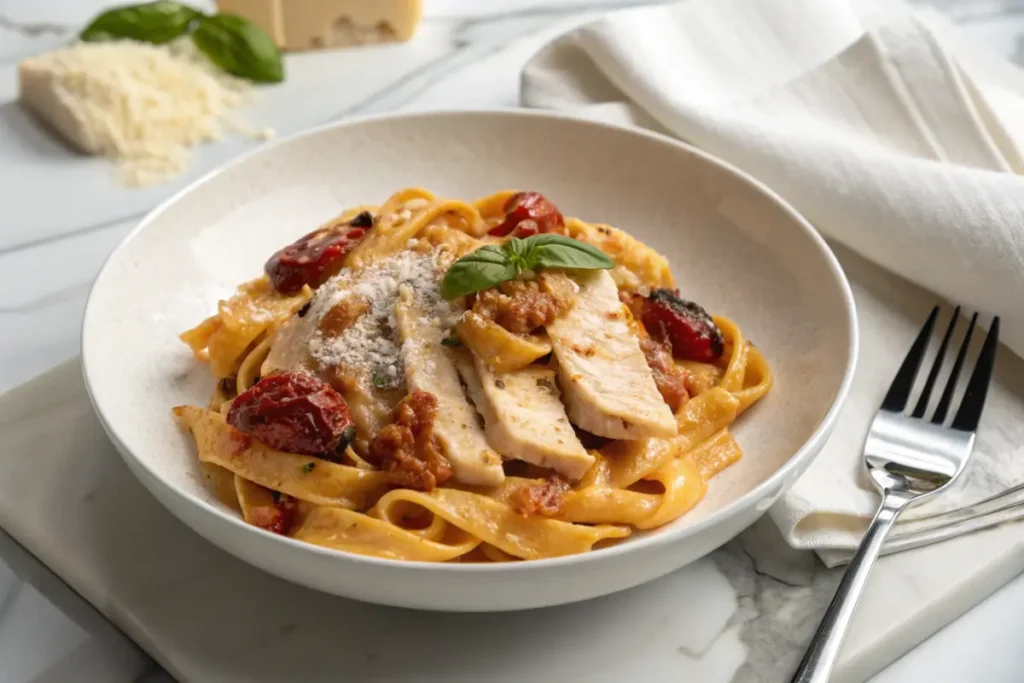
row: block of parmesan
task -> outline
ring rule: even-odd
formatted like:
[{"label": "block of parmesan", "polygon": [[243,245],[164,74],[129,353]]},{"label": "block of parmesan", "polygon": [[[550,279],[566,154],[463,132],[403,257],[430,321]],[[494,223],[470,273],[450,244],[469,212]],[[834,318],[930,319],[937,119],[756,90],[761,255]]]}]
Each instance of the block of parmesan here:
[{"label": "block of parmesan", "polygon": [[422,0],[217,0],[218,10],[242,16],[263,28],[284,50],[305,50],[409,40],[414,34],[422,15]]}]

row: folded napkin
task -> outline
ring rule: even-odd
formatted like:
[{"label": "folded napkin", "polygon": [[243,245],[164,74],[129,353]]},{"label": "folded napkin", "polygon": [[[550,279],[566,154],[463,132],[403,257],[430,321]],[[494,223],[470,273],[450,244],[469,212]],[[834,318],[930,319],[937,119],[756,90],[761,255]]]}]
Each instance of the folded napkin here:
[{"label": "folded napkin", "polygon": [[[561,37],[532,58],[522,74],[522,100],[528,106],[572,110],[583,116],[646,127],[681,138],[758,177],[792,204],[828,238],[947,299],[990,314],[1003,314],[1002,339],[1019,355],[1024,355],[1024,317],[1018,314],[1024,293],[1024,176],[1024,73],[967,42],[943,16],[892,0],[875,5],[849,0],[693,0],[614,13]],[[860,371],[837,435],[805,475],[771,512],[790,545],[815,549],[831,565],[850,555],[877,503],[877,493],[857,477],[864,434],[889,379]],[[1016,471],[994,464],[959,488],[914,511],[918,517],[962,506],[1024,480],[1024,457]]]}]

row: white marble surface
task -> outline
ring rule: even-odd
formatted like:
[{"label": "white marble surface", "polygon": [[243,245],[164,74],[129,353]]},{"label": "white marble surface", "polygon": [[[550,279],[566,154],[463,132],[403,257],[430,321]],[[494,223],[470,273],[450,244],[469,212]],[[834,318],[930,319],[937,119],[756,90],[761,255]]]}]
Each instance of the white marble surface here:
[{"label": "white marble surface", "polygon": [[[79,158],[48,139],[14,105],[14,60],[59,44],[103,2],[99,0],[0,0],[0,208],[0,389],[9,388],[44,371],[77,352],[80,316],[89,285],[106,255],[144,211],[188,179],[143,192],[117,189],[104,161]],[[517,102],[517,73],[524,61],[546,41],[572,25],[607,8],[643,3],[608,0],[564,0],[557,2],[521,0],[426,0],[428,19],[413,44],[292,58],[288,85],[263,97],[252,113],[253,119],[268,118],[283,134],[349,115],[404,109],[514,106]],[[1017,655],[1024,638],[1024,580],[1018,580],[878,676],[878,681],[1024,681],[1024,664]],[[693,652],[724,681],[742,664],[743,632],[752,645],[759,637],[760,615],[808,610],[807,596],[827,593],[831,579],[797,563],[797,575],[761,568],[762,574],[752,573],[742,551],[735,547],[731,560],[748,565],[743,571],[707,562],[692,571],[708,572],[716,586],[738,592],[741,609],[724,616],[732,640],[714,638],[722,629],[693,634],[679,653]],[[63,680],[61,671],[87,672],[87,667],[60,663],[86,661],[91,642],[84,631],[61,619],[33,589],[15,583],[0,570],[0,681]],[[1024,2],[948,2],[941,3],[962,19],[970,32],[1003,53],[1024,60]],[[232,142],[199,152],[189,178],[248,147],[252,143]],[[801,628],[775,663],[791,658],[815,620],[812,609],[798,622]],[[928,576],[934,568],[922,562],[921,576]],[[113,675],[99,674],[93,680],[113,680]],[[702,669],[689,670],[697,681]],[[763,669],[766,663],[747,663]]]}]

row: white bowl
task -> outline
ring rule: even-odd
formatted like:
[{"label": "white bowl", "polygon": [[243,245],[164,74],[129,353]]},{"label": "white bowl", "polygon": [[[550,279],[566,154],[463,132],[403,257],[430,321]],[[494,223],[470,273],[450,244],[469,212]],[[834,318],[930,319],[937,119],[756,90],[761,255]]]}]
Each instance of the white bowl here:
[{"label": "white bowl", "polygon": [[[577,601],[632,587],[681,567],[720,546],[761,515],[801,474],[824,444],[849,387],[856,355],[856,320],[850,288],[834,256],[808,223],[761,183],[700,151],[659,135],[534,111],[437,113],[370,118],[324,127],[265,147],[200,180],[150,213],[113,253],[98,276],[88,302],[83,329],[83,360],[87,386],[99,417],[131,470],[170,511],[207,539],[240,558],[281,577],[320,590],[365,601],[416,608],[475,611],[522,609]],[[308,545],[249,526],[204,487],[191,440],[173,422],[170,407],[184,403],[205,404],[214,380],[176,336],[214,311],[215,302],[258,273],[269,254],[349,205],[382,202],[394,189],[419,184],[442,196],[473,198],[504,188],[536,189],[551,197],[566,214],[622,227],[668,255],[684,295],[736,320],[769,360],[777,378],[772,392],[733,426],[745,457],[713,481],[707,498],[689,514],[660,530],[638,534],[616,546],[564,558],[491,565],[432,564],[375,559]]]}]

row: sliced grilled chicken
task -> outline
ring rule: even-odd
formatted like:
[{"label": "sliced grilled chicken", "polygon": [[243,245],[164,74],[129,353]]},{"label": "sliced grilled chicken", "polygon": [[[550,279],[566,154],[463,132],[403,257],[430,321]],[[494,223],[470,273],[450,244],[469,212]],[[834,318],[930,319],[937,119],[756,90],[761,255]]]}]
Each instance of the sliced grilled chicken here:
[{"label": "sliced grilled chicken", "polygon": [[580,287],[574,306],[567,314],[547,326],[558,367],[558,373],[570,420],[579,427],[597,435],[615,439],[634,440],[652,437],[671,437],[677,433],[676,419],[659,393],[638,341],[630,328],[613,279],[606,270],[579,273],[575,278]]},{"label": "sliced grilled chicken", "polygon": [[408,391],[427,391],[437,397],[438,407],[434,430],[451,465],[455,480],[465,484],[487,486],[496,486],[504,480],[501,458],[489,445],[474,409],[465,396],[456,368],[453,352],[442,344],[442,330],[417,306],[410,289],[403,287],[395,310],[398,332],[402,345],[402,357]]},{"label": "sliced grilled chicken", "polygon": [[485,433],[490,444],[507,459],[516,459],[554,470],[574,481],[582,477],[594,462],[594,457],[587,453],[573,431],[560,400],[554,371],[540,366],[532,366],[505,373],[494,373],[483,359],[468,350],[462,350],[458,357],[458,369],[473,401],[485,420]]}]

